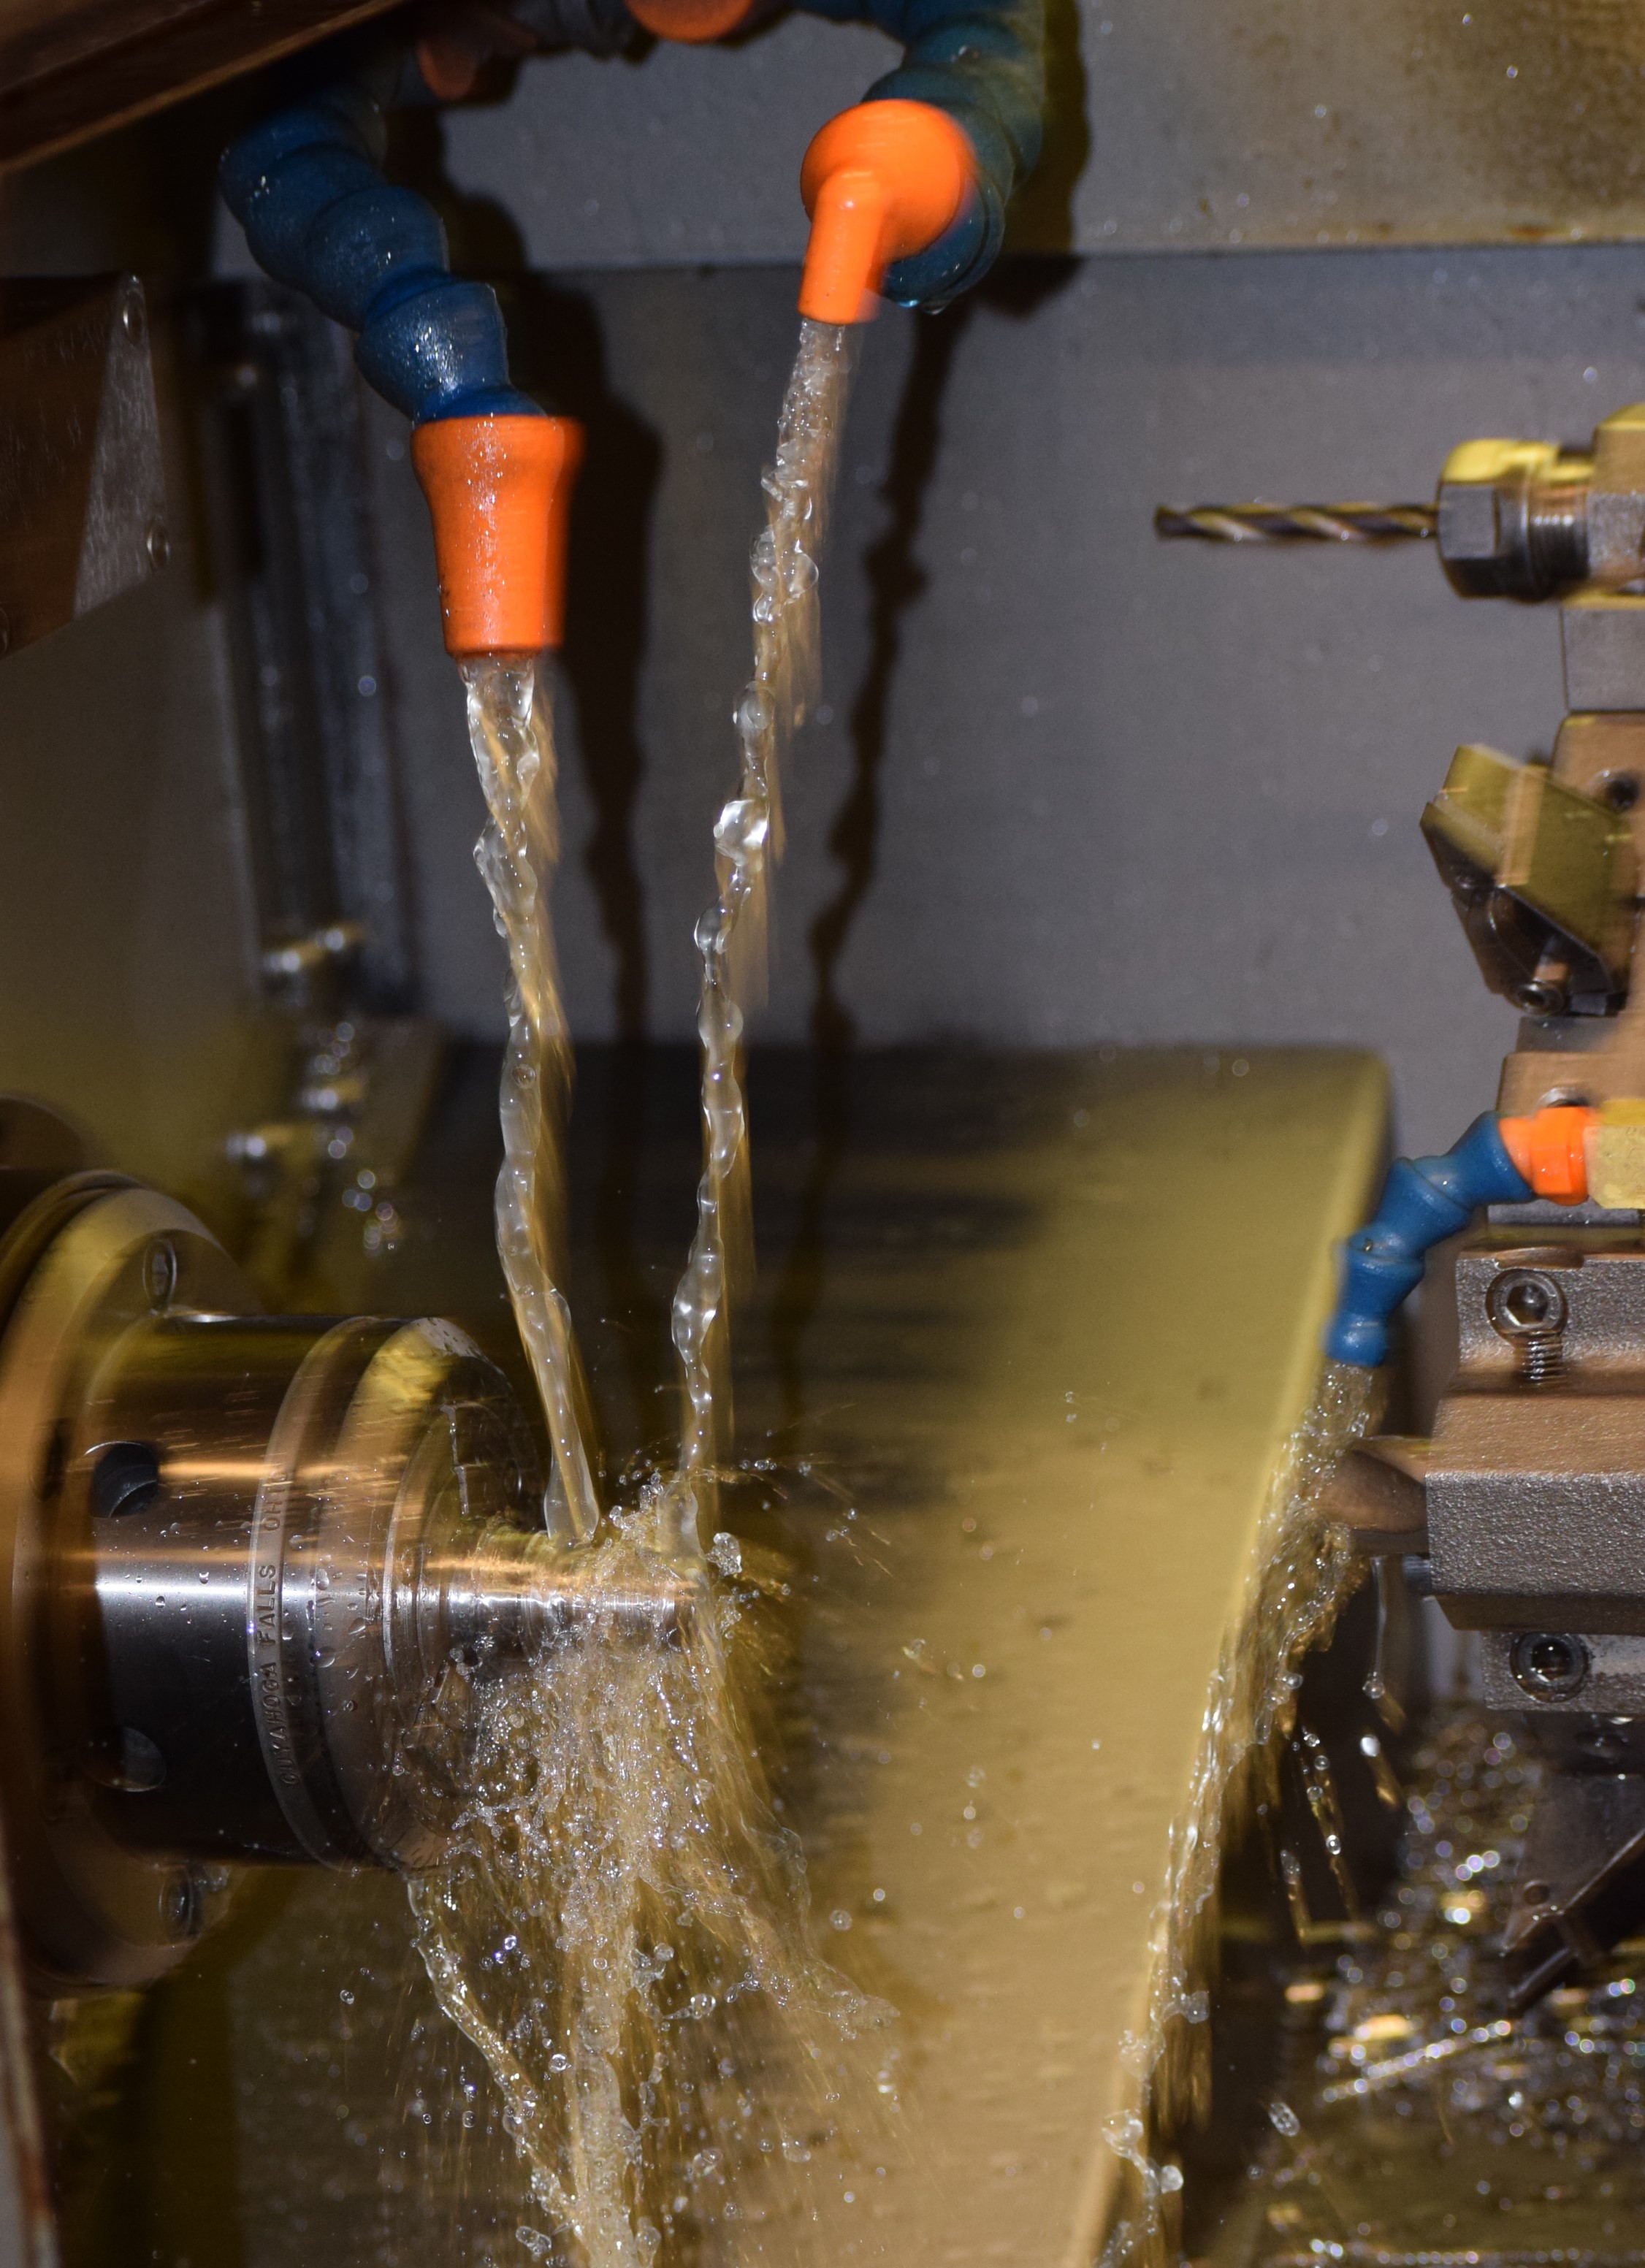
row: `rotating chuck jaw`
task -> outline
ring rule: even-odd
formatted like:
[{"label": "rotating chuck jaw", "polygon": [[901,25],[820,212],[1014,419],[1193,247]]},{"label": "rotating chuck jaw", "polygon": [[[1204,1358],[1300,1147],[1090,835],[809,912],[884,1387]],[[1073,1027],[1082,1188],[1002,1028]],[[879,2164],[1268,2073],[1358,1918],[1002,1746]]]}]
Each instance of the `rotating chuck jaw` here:
[{"label": "rotating chuck jaw", "polygon": [[418,1740],[437,1705],[442,1743],[461,1745],[465,1699],[510,1662],[574,1640],[675,1642],[692,1600],[668,1571],[615,1597],[594,1580],[593,1555],[559,1543],[545,1528],[536,1449],[505,1380],[461,1331],[443,1321],[265,1316],[226,1252],[182,1206],[122,1176],[69,1171],[46,1113],[0,1099],[0,1793],[18,1919],[30,1966],[47,1990],[139,1986],[186,1953],[246,1863],[424,1867],[444,1849],[461,1797],[447,1756],[424,1770]]}]

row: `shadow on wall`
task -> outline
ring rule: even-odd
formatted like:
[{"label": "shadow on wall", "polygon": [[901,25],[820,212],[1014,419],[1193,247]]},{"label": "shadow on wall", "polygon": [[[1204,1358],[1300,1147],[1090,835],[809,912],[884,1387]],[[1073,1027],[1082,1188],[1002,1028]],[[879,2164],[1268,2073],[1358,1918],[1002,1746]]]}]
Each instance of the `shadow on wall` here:
[{"label": "shadow on wall", "polygon": [[1014,201],[1007,222],[1007,247],[1022,244],[1054,255],[1074,248],[1074,192],[1091,153],[1087,75],[1081,43],[1081,22],[1077,0],[1046,0],[1045,23],[1046,102],[1044,144],[1039,163]]},{"label": "shadow on wall", "polygon": [[849,1048],[854,1036],[852,1020],[837,993],[837,973],[854,920],[874,878],[881,812],[880,781],[888,752],[892,704],[910,613],[928,587],[929,577],[918,555],[926,503],[941,445],[943,406],[954,366],[978,300],[1016,319],[1026,318],[1073,282],[1079,265],[1073,258],[1007,258],[976,292],[941,315],[918,320],[913,352],[894,423],[889,466],[881,490],[887,519],[863,561],[869,609],[867,662],[849,715],[853,773],[829,835],[829,850],[842,871],[839,887],[815,918],[808,934],[815,983],[808,1025],[813,1042],[824,1057]]},{"label": "shadow on wall", "polygon": [[[893,699],[911,613],[929,585],[929,575],[918,555],[926,505],[941,445],[944,401],[978,298],[1016,318],[1024,318],[1073,282],[1078,264],[1069,258],[1007,260],[970,298],[920,323],[894,424],[889,466],[881,491],[887,518],[864,563],[869,608],[867,661],[849,715],[853,772],[829,835],[829,850],[841,871],[838,887],[814,919],[808,933],[815,986],[808,1027],[815,1051],[812,1147],[793,1244],[771,1308],[771,1346],[782,1397],[783,1450],[793,1450],[803,1417],[803,1339],[822,1289],[829,1196],[846,1152],[851,1130],[849,1061],[856,1036],[853,1020],[838,994],[838,970],[854,922],[874,879],[882,812],[881,782],[889,750]],[[1066,180],[1065,196],[1071,192],[1078,165]]]},{"label": "shadow on wall", "polygon": [[[516,382],[586,426],[587,449],[574,512],[564,674],[577,708],[582,762],[597,821],[586,860],[616,964],[613,1020],[617,1042],[604,1097],[604,1173],[597,1205],[607,1296],[634,1320],[631,1345],[661,1344],[667,1334],[666,1297],[641,1270],[631,1230],[638,1129],[645,1118],[651,977],[646,952],[645,892],[635,850],[638,804],[646,772],[638,706],[651,615],[652,527],[665,456],[660,434],[612,393],[596,301],[531,271],[516,222],[495,200],[461,195],[446,177],[441,118],[424,110],[398,117],[390,172],[431,197],[448,225],[454,266],[496,282],[508,317]],[[883,783],[911,616],[929,584],[919,550],[952,372],[974,325],[971,300],[918,324],[881,496],[885,517],[865,557],[868,612],[867,662],[850,708],[852,774],[827,838],[838,880],[808,932],[813,983],[808,1026],[816,1057],[811,1154],[794,1236],[774,1302],[772,1333],[788,1427],[799,1424],[802,1342],[819,1291],[828,1202],[850,1134],[848,1064],[856,1035],[838,981],[857,921],[876,879]],[[1084,156],[1083,95],[1073,0],[1052,0],[1053,109],[1061,107],[1038,199],[1061,213],[1066,240],[1068,202]],[[1075,262],[1057,257],[1007,259],[978,293],[994,311],[1026,319],[1073,280]]]}]

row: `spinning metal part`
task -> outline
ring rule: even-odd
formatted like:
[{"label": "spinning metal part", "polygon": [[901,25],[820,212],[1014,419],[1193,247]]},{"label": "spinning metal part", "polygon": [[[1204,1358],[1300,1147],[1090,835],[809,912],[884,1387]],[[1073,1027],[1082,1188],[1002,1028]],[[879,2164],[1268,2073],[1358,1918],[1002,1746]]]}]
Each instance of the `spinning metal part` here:
[{"label": "spinning metal part", "polygon": [[20,1924],[32,1967],[50,1986],[139,1985],[177,1960],[220,1905],[236,1865],[267,1861],[417,1867],[436,1858],[450,1831],[456,1795],[417,1763],[413,1736],[433,1706],[506,1662],[568,1640],[671,1642],[690,1609],[690,1587],[666,1574],[617,1598],[593,1582],[590,1561],[545,1531],[535,1446],[505,1381],[460,1329],[445,1322],[265,1317],[229,1256],[195,1218],[167,1198],[110,1174],[61,1174],[45,1115],[7,1106],[0,1130],[0,1768]]}]

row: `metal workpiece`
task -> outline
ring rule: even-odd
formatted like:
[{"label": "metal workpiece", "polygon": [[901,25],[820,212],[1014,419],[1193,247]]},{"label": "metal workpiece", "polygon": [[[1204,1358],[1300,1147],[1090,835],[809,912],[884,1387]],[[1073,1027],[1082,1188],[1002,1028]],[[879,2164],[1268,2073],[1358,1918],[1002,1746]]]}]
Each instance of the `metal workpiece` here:
[{"label": "metal workpiece", "polygon": [[[454,1646],[488,1635],[498,1649],[529,1640],[506,1538],[534,1519],[534,1454],[502,1381],[462,1336],[439,1324],[164,1314],[121,1333],[85,1399],[85,1430],[96,1438],[65,1466],[86,1511],[57,1585],[63,1615],[85,1626],[104,1683],[100,1813],[126,1846],[232,1860],[309,1859],[336,1865],[413,1862],[439,1845],[438,1828],[395,1764],[398,1738],[430,1702]],[[448,1565],[459,1556],[453,1517],[465,1527],[467,1613],[451,1631],[439,1601],[413,1602],[435,1535]],[[507,1570],[495,1631],[487,1618],[487,1564]],[[421,1646],[392,1640],[420,1627]]]},{"label": "metal workpiece", "polygon": [[18,650],[147,581],[168,563],[170,539],[146,302],[136,276],[8,283],[0,317],[0,656]]},{"label": "metal workpiece", "polygon": [[[451,1764],[485,1683],[505,1662],[573,1641],[677,1643],[696,1594],[669,1568],[616,1595],[546,1532],[535,1444],[504,1379],[458,1329],[444,1322],[263,1316],[231,1259],[194,1218],[163,1196],[107,1174],[51,1177],[49,1162],[23,1178],[1,1170],[0,1374],[0,1771],[22,1934],[35,1972],[50,1984],[134,1986],[166,1970],[210,1921],[242,1863],[419,1867],[445,1847],[461,1781]],[[420,1769],[418,1733],[439,1705],[442,1769]]]}]

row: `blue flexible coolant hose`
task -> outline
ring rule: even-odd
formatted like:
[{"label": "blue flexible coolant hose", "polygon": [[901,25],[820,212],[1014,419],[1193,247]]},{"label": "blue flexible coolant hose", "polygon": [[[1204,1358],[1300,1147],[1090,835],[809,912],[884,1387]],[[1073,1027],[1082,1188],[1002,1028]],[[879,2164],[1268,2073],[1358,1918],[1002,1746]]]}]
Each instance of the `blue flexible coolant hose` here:
[{"label": "blue flexible coolant hose", "polygon": [[[358,334],[357,361],[369,383],[416,421],[480,414],[530,414],[535,407],[509,385],[502,315],[490,287],[451,276],[442,225],[432,207],[412,190],[388,186],[380,173],[387,143],[383,106],[364,77],[339,80],[252,127],[229,148],[220,171],[222,192],[265,272],[312,297],[323,311]],[[1039,157],[1045,98],[1044,0],[800,0],[808,11],[837,20],[869,20],[904,46],[904,63],[869,88],[865,100],[914,99],[944,109],[965,131],[977,161],[977,197],[933,245],[894,264],[883,284],[888,296],[907,306],[939,306],[979,281],[1000,253],[1008,199]],[[605,11],[623,21],[627,11],[609,2]]]},{"label": "blue flexible coolant hose", "polygon": [[383,110],[365,83],[352,78],[336,83],[254,126],[232,144],[221,163],[221,190],[261,267],[276,280],[304,291],[328,315],[358,335],[355,357],[366,381],[417,423],[457,416],[540,414],[536,405],[509,384],[505,331],[497,298],[489,286],[452,277],[439,217],[420,195],[385,183],[380,170],[387,141]]},{"label": "blue flexible coolant hose", "polygon": [[1423,1276],[1423,1256],[1435,1245],[1465,1227],[1478,1206],[1489,1203],[1527,1202],[1535,1193],[1508,1153],[1494,1113],[1480,1116],[1451,1150],[1441,1156],[1397,1160],[1389,1172],[1375,1219],[1344,1243],[1340,1295],[1324,1338],[1325,1352],[1334,1361],[1375,1369],[1388,1359],[1391,1319]]}]

